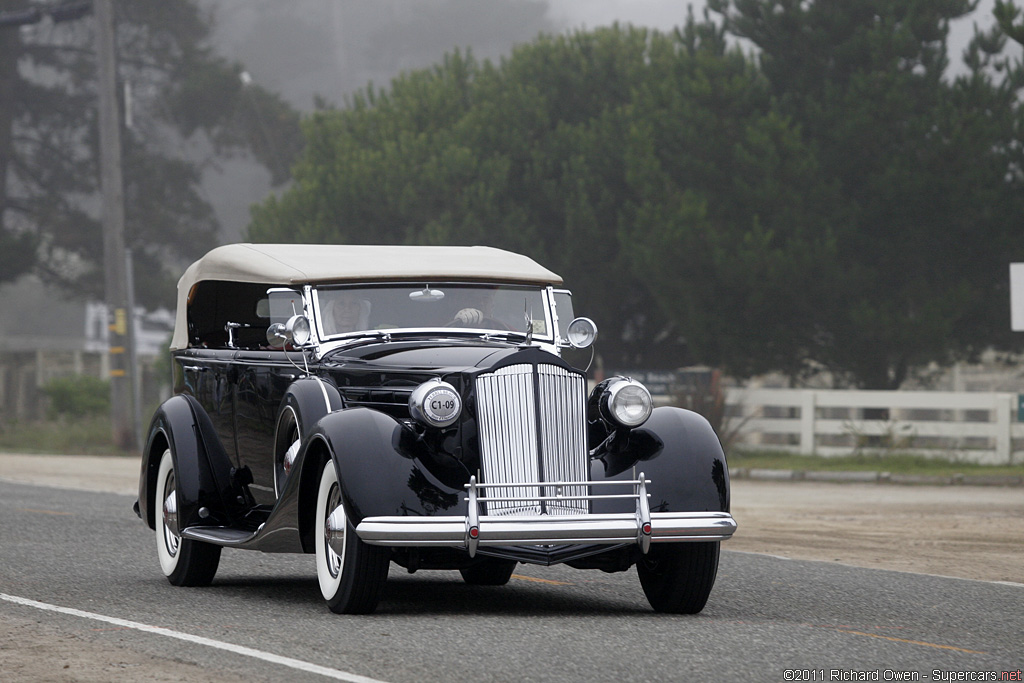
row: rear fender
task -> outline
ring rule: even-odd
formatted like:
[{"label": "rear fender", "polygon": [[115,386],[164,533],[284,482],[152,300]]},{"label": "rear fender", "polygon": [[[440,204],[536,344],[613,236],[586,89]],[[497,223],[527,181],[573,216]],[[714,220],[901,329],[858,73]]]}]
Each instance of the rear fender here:
[{"label": "rear fender", "polygon": [[[157,476],[162,455],[169,448],[172,454],[178,497],[178,511],[180,528],[198,524],[226,524],[246,506],[238,504],[238,498],[243,492],[232,483],[233,466],[215,432],[212,424],[199,402],[189,395],[176,395],[166,401],[157,409],[150,426],[142,461],[139,491],[139,514],[151,529],[155,527],[155,512],[161,505],[156,489]],[[198,515],[201,508],[207,509],[207,516],[202,518]]]},{"label": "rear fender", "polygon": [[[613,435],[596,449],[594,455],[599,458],[592,463],[593,479],[629,479],[642,472],[651,482],[648,487],[650,511],[730,511],[730,485],[726,458],[717,434],[705,418],[695,412],[673,407],[661,407],[654,410],[650,418],[639,428]],[[595,501],[594,512],[632,511],[614,502]]]}]

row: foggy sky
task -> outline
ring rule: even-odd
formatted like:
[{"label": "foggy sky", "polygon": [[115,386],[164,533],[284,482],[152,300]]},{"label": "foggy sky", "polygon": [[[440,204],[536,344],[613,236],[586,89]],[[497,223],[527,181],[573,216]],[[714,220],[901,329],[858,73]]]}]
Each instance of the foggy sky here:
[{"label": "foggy sky", "polygon": [[[497,60],[515,45],[532,40],[540,32],[562,32],[577,29],[589,30],[617,22],[666,31],[685,22],[689,5],[699,21],[703,15],[705,0],[523,0],[519,2],[493,3],[476,0],[308,0],[201,0],[214,17],[213,47],[229,60],[241,62],[256,83],[281,95],[301,111],[312,111],[315,96],[341,107],[347,95],[373,82],[376,87],[387,87],[391,79],[403,71],[429,67],[455,48],[472,50],[477,58]],[[262,200],[271,190],[266,170],[243,160],[227,160],[217,169],[204,174],[204,188],[221,221],[223,241],[238,241],[249,220],[249,205]],[[991,26],[993,0],[981,0],[978,11],[951,26],[950,44],[951,70],[955,73],[962,68],[959,56],[971,37],[975,23],[983,27]]]}]

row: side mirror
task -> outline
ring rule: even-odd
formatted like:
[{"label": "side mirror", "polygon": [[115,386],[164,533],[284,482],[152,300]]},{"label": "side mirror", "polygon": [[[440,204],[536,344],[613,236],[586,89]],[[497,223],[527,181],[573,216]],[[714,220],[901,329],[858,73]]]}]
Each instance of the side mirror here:
[{"label": "side mirror", "polygon": [[294,315],[285,323],[277,323],[270,325],[267,331],[267,341],[272,348],[282,348],[289,343],[297,347],[301,347],[307,344],[311,337],[310,323],[304,315]]}]

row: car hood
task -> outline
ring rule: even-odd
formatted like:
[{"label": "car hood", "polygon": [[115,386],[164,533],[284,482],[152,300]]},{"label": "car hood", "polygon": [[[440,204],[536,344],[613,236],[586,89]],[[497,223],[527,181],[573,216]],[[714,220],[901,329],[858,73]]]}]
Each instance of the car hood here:
[{"label": "car hood", "polygon": [[397,369],[454,372],[489,366],[505,355],[514,354],[523,349],[506,343],[487,342],[476,340],[449,340],[420,340],[377,342],[341,348],[329,354],[325,359],[325,364],[341,366],[371,366]]}]

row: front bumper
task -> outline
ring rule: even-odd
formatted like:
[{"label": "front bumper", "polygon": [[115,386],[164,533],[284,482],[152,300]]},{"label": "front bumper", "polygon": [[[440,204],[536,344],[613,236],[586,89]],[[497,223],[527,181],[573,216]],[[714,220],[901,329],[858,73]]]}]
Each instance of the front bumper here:
[{"label": "front bumper", "polygon": [[649,534],[644,534],[635,516],[628,514],[573,516],[498,517],[480,516],[477,538],[471,538],[467,529],[467,518],[454,516],[428,517],[380,517],[366,518],[356,526],[355,532],[367,544],[391,546],[448,546],[464,548],[473,552],[477,546],[541,545],[548,544],[620,544],[634,542],[642,544],[645,535],[652,542],[712,541],[729,539],[736,530],[736,522],[729,513],[717,512],[683,513],[651,513]]},{"label": "front bumper", "polygon": [[[616,498],[634,498],[636,503],[636,513],[553,515],[479,515],[481,504],[489,501],[504,501],[508,498],[480,495],[488,489],[508,489],[513,485],[497,484],[477,484],[474,477],[467,486],[467,516],[385,516],[364,518],[355,528],[355,533],[366,544],[388,546],[444,546],[465,549],[473,557],[480,546],[553,545],[617,545],[636,543],[645,554],[651,543],[669,542],[716,541],[729,539],[738,527],[734,519],[728,512],[650,512],[646,487],[649,482],[641,472],[637,481],[538,483],[538,487],[576,486],[585,485],[590,490],[604,486],[628,487],[628,493],[592,494],[575,498],[589,500]],[[328,521],[329,541],[333,547],[341,547],[344,533],[341,524]],[[557,501],[565,496],[538,496],[531,501]]]}]

